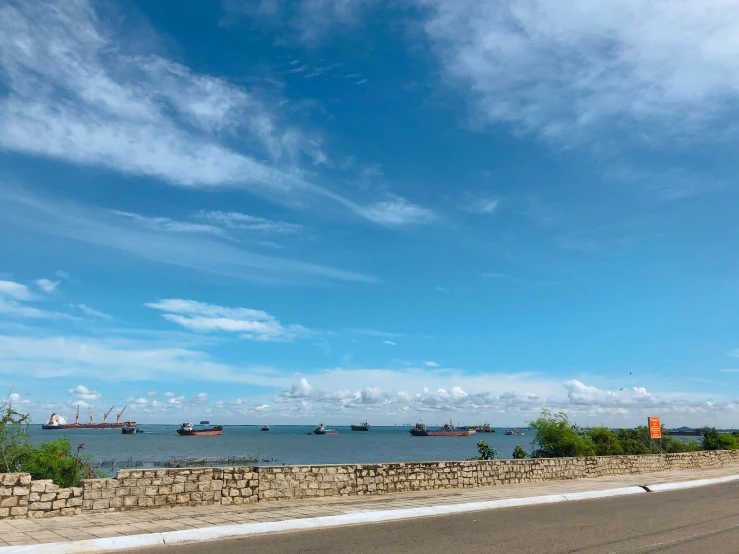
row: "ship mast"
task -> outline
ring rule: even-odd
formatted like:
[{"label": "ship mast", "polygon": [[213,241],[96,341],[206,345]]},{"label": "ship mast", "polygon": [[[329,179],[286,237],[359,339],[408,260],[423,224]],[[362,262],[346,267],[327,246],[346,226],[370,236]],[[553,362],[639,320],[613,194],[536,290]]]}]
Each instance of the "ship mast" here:
[{"label": "ship mast", "polygon": [[90,408],[88,406],[89,419],[89,423],[92,424],[93,422],[93,415]]},{"label": "ship mast", "polygon": [[103,419],[103,424],[105,424],[107,420],[108,415],[110,414],[115,406],[113,405],[104,416]]},{"label": "ship mast", "polygon": [[76,417],[75,421],[75,425],[78,425],[79,423],[79,411],[80,407],[78,403],[77,408]]},{"label": "ship mast", "polygon": [[126,404],[121,411],[122,412],[117,413],[116,422],[117,423],[119,423],[119,420],[121,416],[125,410],[127,406]]}]

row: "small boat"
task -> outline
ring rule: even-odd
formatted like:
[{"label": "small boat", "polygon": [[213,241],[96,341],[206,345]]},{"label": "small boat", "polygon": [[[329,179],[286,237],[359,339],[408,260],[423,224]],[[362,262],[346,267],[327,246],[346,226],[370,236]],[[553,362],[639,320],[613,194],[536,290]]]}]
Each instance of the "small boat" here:
[{"label": "small boat", "polygon": [[365,423],[361,423],[358,425],[351,425],[351,430],[354,431],[369,431],[371,426],[368,422],[363,422]]},{"label": "small boat", "polygon": [[525,434],[524,431],[517,429],[508,429],[505,431],[505,435],[512,436],[522,436]]},{"label": "small boat", "polygon": [[202,436],[223,435],[223,426],[218,426],[195,428],[192,423],[185,422],[177,429],[177,433],[181,436]]},{"label": "small boat", "polygon": [[492,426],[488,423],[483,424],[485,425],[479,426],[478,425],[477,432],[482,433],[495,433],[495,430],[490,427]]},{"label": "small boat", "polygon": [[264,425],[261,427],[261,431],[269,431],[270,429],[268,425]]},{"label": "small boat", "polygon": [[337,429],[332,429],[326,428],[326,426],[322,423],[321,423],[314,429],[313,433],[317,435],[335,435],[339,434]]}]

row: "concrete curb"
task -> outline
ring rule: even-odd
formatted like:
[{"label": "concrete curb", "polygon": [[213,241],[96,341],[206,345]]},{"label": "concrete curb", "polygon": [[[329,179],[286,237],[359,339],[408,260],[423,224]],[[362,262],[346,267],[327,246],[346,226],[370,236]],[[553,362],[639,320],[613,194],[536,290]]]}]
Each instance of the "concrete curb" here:
[{"label": "concrete curb", "polygon": [[162,546],[286,531],[304,530],[393,521],[421,517],[448,515],[468,512],[604,498],[674,490],[735,481],[739,480],[739,475],[726,477],[665,484],[646,487],[634,486],[604,490],[477,502],[404,509],[353,513],[338,515],[270,522],[211,527],[195,529],[68,542],[18,546],[0,547],[0,554],[73,554],[107,552],[145,547]]},{"label": "concrete curb", "polygon": [[648,492],[663,492],[690,488],[708,485],[725,483],[739,480],[739,475],[737,475],[711,479],[705,479],[681,482],[661,484],[651,486],[647,486]]}]

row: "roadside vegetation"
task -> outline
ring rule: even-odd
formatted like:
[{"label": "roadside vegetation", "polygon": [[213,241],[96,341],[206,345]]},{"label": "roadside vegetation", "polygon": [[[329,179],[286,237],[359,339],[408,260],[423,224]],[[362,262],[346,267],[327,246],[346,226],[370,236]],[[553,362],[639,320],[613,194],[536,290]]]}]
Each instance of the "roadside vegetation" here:
[{"label": "roadside vegetation", "polygon": [[42,444],[33,444],[29,441],[28,430],[31,417],[15,410],[11,402],[7,400],[0,404],[0,473],[8,473],[17,472],[30,473],[34,480],[50,479],[57,485],[64,487],[76,486],[81,479],[98,477],[89,465],[89,457],[80,455],[79,448],[75,450],[66,437],[58,438]]},{"label": "roadside vegetation", "polygon": [[[531,456],[534,458],[627,455],[637,455],[650,454],[649,429],[645,426],[640,426],[635,429],[623,429],[616,431],[603,427],[598,427],[583,431],[569,421],[566,413],[562,412],[554,414],[545,409],[539,418],[528,424],[536,430]],[[670,453],[689,452],[701,450],[732,450],[739,449],[739,433],[719,433],[716,429],[707,427],[701,430],[702,440],[684,440],[670,436],[669,432],[662,427],[662,439],[654,441],[654,452]]]}]

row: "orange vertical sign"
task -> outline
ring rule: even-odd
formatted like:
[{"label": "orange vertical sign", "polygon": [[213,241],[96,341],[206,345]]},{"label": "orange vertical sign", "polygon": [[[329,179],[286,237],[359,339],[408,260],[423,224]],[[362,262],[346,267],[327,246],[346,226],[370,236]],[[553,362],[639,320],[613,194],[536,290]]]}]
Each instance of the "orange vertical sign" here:
[{"label": "orange vertical sign", "polygon": [[661,439],[662,437],[661,430],[661,426],[660,419],[656,417],[648,417],[648,425],[651,439]]}]

